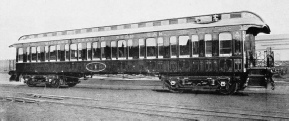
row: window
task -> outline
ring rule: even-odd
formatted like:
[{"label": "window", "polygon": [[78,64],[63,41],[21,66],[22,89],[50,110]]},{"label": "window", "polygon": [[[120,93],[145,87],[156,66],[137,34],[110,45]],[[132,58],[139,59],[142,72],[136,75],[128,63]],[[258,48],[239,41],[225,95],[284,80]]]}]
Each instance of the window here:
[{"label": "window", "polygon": [[242,59],[234,59],[234,68],[236,72],[241,72],[242,70]]},{"label": "window", "polygon": [[32,57],[31,62],[36,62],[37,60],[37,56],[36,47],[31,47],[31,53]]},{"label": "window", "polygon": [[118,59],[126,59],[127,51],[127,45],[125,40],[119,40],[118,43]]},{"label": "window", "polygon": [[175,36],[171,36],[173,37],[170,37],[170,44],[171,52],[170,50],[171,56],[171,58],[176,58],[177,56],[177,40]]},{"label": "window", "polygon": [[77,45],[75,44],[71,44],[70,47],[70,61],[76,61],[77,59]]},{"label": "window", "polygon": [[45,55],[45,62],[48,62],[49,60],[49,47],[47,46],[44,47]]},{"label": "window", "polygon": [[25,62],[31,62],[31,58],[30,47],[27,47],[26,50],[26,55],[27,53],[26,58],[27,56],[27,61]]},{"label": "window", "polygon": [[157,46],[156,45],[157,43],[155,38],[150,38],[146,39],[147,54],[147,58],[156,58],[157,52]]},{"label": "window", "polygon": [[192,53],[193,57],[198,57],[199,55],[199,41],[198,43],[199,39],[198,35],[192,35]]},{"label": "window", "polygon": [[23,48],[18,48],[18,62],[23,62]]},{"label": "window", "polygon": [[65,61],[69,61],[70,59],[69,46],[67,43],[64,48],[65,48]]},{"label": "window", "polygon": [[92,60],[92,43],[87,43],[87,60]]},{"label": "window", "polygon": [[106,44],[104,40],[102,43],[101,41],[101,58],[102,60],[106,60],[106,55],[104,54],[106,54],[105,50]]},{"label": "window", "polygon": [[40,47],[36,47],[37,55],[37,62],[40,62],[41,60],[41,51]]},{"label": "window", "polygon": [[233,39],[234,42],[233,41],[232,46],[234,44],[234,52],[233,50],[234,54],[235,55],[240,56],[242,53],[243,44],[241,35],[240,31],[236,31],[232,33],[234,38]]},{"label": "window", "polygon": [[115,60],[117,56],[117,50],[116,41],[111,41],[111,50],[112,60]]},{"label": "window", "polygon": [[60,45],[58,45],[56,46],[57,52],[57,61],[60,61],[61,59],[61,50]]},{"label": "window", "polygon": [[157,41],[158,41],[158,58],[163,58],[164,54],[164,41],[162,37],[159,37]]},{"label": "window", "polygon": [[83,56],[82,43],[78,43],[77,45],[78,53],[76,54],[78,54],[77,58],[79,58],[76,60],[80,61],[84,59],[83,58],[82,56]]},{"label": "window", "polygon": [[98,42],[94,42],[92,46],[93,46],[93,53],[92,51],[93,60],[99,60],[100,59],[100,55],[101,55],[100,49],[98,45]]},{"label": "window", "polygon": [[205,34],[205,39],[204,37],[205,43],[205,56],[208,57],[212,57],[212,35],[210,34]]},{"label": "window", "polygon": [[205,67],[205,71],[209,72],[212,71],[212,61],[210,60],[204,61],[206,62],[205,65],[206,63]]},{"label": "window", "polygon": [[50,56],[49,61],[56,61],[57,53],[56,55],[56,50],[55,46],[50,46],[50,50],[49,48],[50,54],[49,53]]},{"label": "window", "polygon": [[220,48],[220,56],[231,56],[232,54],[232,35],[229,33],[221,33],[219,34]]},{"label": "window", "polygon": [[225,72],[231,72],[232,70],[232,60],[230,59],[224,59],[220,60],[220,71]]},{"label": "window", "polygon": [[133,41],[130,39],[129,38],[127,45],[128,43],[128,59],[132,59],[133,57],[133,52],[134,54],[133,47]]},{"label": "window", "polygon": [[180,52],[180,56],[178,57],[183,58],[183,57],[186,58],[190,57],[190,41],[189,36],[179,36],[179,42]]},{"label": "window", "polygon": [[140,54],[139,52],[139,58],[142,59],[145,57],[145,44],[144,39],[139,39],[139,50]]}]

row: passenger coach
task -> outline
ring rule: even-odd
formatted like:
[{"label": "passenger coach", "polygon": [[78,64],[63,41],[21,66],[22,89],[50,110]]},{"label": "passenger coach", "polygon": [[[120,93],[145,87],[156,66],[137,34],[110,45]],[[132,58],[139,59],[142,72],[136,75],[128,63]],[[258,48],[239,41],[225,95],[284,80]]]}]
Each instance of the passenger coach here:
[{"label": "passenger coach", "polygon": [[24,78],[28,86],[34,86],[39,83],[45,83],[53,87],[58,87],[62,85],[74,86],[79,82],[79,78],[95,74],[151,74],[158,75],[168,89],[173,92],[180,92],[187,89],[193,89],[198,86],[211,89],[215,89],[224,94],[230,94],[245,88],[247,85],[262,86],[266,87],[268,82],[273,82],[270,77],[270,68],[273,62],[273,52],[267,51],[267,57],[263,59],[266,64],[262,67],[256,67],[255,50],[255,36],[260,33],[265,33],[269,34],[270,30],[261,17],[254,13],[246,11],[185,17],[126,24],[88,28],[50,32],[37,34],[25,35],[19,38],[19,41],[11,46],[17,48],[16,59],[16,71],[11,73],[16,80]]}]

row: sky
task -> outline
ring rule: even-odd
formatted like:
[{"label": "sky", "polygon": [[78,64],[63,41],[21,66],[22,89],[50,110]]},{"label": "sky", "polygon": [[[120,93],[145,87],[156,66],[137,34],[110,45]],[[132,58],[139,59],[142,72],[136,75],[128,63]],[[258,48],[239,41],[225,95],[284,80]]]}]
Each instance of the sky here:
[{"label": "sky", "polygon": [[1,47],[0,55],[1,53],[0,60],[5,59],[14,59],[16,55],[15,48],[9,48],[8,46],[18,41],[19,37],[23,35],[65,30],[103,26],[138,22],[163,19],[191,16],[209,14],[238,11],[251,11],[261,16],[270,27],[272,32],[270,34],[289,34],[287,31],[289,16],[288,12],[289,10],[289,0],[1,0],[0,9],[0,49]]}]

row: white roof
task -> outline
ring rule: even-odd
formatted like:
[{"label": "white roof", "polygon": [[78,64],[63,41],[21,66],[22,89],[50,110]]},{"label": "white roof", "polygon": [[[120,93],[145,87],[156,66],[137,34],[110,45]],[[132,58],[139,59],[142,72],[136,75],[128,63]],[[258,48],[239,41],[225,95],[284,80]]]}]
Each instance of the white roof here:
[{"label": "white roof", "polygon": [[[197,16],[178,18],[162,20],[153,21],[147,22],[143,22],[128,24],[110,26],[100,27],[86,28],[89,29],[93,29],[98,30],[103,29],[100,31],[96,31],[86,32],[85,29],[66,30],[65,32],[71,32],[64,35],[57,35],[57,34],[65,31],[58,31],[54,32],[57,36],[42,37],[38,37],[39,36],[45,34],[51,34],[52,32],[43,33],[39,34],[25,35],[21,37],[18,42],[11,46],[24,43],[42,42],[46,41],[61,40],[72,39],[92,37],[99,37],[117,35],[129,34],[147,32],[160,31],[171,30],[195,28],[212,27],[222,26],[237,25],[256,25],[262,27],[266,26],[265,22],[259,16],[254,13],[246,11],[239,12],[225,13],[219,14],[215,14],[201,16]],[[154,22],[160,22],[160,25],[156,26],[152,26]],[[214,20],[215,15],[220,19],[215,21]],[[187,21],[193,17],[194,21]],[[212,19],[212,21],[207,21]],[[145,24],[147,26],[142,26]],[[112,29],[114,26],[114,30]],[[33,37],[36,35],[37,37]]]}]

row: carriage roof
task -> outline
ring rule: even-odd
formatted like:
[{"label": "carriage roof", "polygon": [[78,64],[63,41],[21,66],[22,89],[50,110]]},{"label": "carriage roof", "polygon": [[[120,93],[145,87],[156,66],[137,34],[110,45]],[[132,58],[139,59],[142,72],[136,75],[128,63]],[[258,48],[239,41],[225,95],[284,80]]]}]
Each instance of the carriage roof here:
[{"label": "carriage roof", "polygon": [[[43,42],[47,41],[62,40],[93,37],[98,37],[118,35],[122,35],[138,33],[158,31],[174,30],[185,29],[193,29],[197,28],[216,27],[224,26],[239,25],[250,25],[261,30],[257,31],[259,32],[270,33],[270,30],[261,17],[256,14],[252,12],[246,11],[236,12],[224,13],[204,15],[178,18],[150,21],[134,23],[117,25],[97,27],[69,30],[50,32],[37,34],[25,35],[20,37],[18,42],[10,46],[12,46],[27,43]],[[247,29],[249,28],[244,28]]]}]

